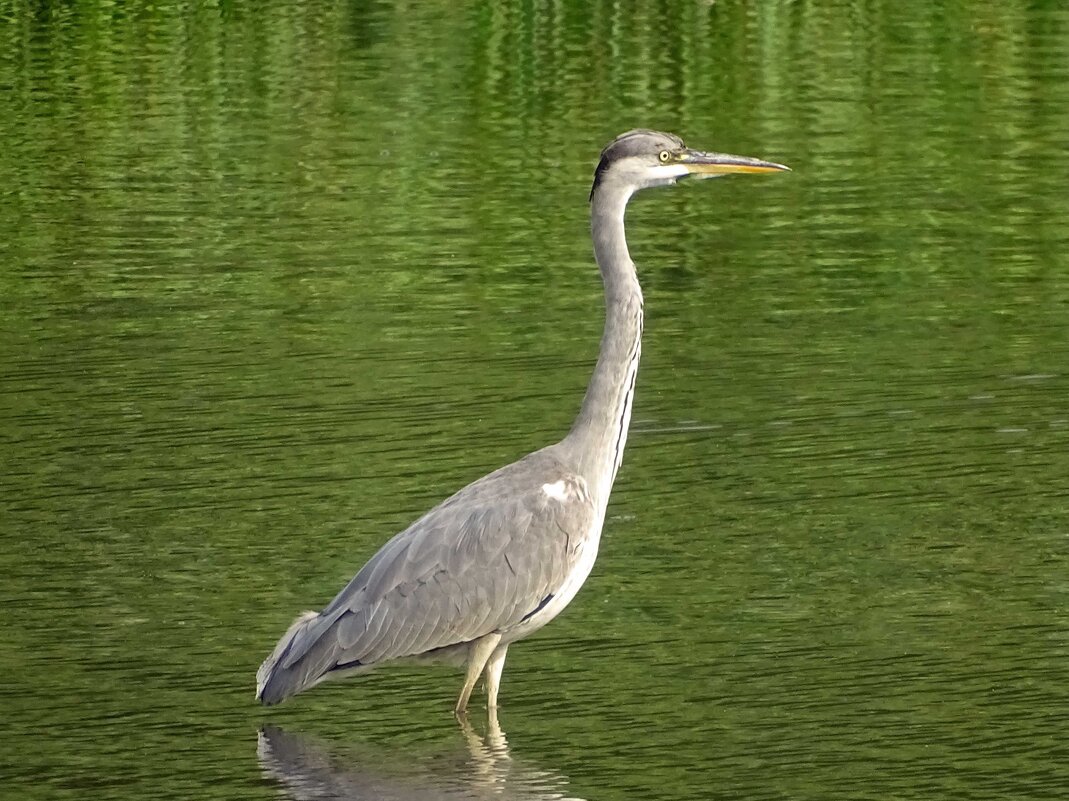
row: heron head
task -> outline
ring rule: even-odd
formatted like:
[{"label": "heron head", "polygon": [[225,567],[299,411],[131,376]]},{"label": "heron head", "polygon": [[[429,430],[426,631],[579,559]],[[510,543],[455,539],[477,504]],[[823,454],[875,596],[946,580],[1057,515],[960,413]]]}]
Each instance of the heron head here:
[{"label": "heron head", "polygon": [[614,185],[630,194],[641,189],[672,184],[685,177],[710,178],[736,173],[765,173],[790,170],[784,165],[752,158],[720,153],[699,151],[686,147],[680,138],[674,134],[642,129],[636,129],[617,136],[602,152],[600,162],[596,170],[591,195],[602,185]]}]

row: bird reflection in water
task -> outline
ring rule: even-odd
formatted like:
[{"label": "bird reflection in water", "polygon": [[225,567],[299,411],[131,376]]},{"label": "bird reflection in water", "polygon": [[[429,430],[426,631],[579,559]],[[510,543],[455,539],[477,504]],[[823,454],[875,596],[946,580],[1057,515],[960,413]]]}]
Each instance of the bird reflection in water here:
[{"label": "bird reflection in water", "polygon": [[562,775],[513,757],[496,715],[491,714],[485,736],[476,731],[465,717],[460,718],[461,746],[454,750],[418,757],[372,748],[362,743],[332,745],[304,735],[267,725],[258,733],[258,757],[263,773],[283,786],[287,796],[298,801],[360,800],[403,801],[461,801],[465,799],[514,799],[518,801],[582,801],[567,793],[568,780]]}]

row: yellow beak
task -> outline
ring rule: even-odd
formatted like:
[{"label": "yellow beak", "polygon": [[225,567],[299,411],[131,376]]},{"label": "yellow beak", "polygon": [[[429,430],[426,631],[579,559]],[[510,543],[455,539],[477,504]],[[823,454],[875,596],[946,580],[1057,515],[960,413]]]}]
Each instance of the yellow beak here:
[{"label": "yellow beak", "polygon": [[784,165],[753,158],[719,153],[709,153],[691,150],[686,150],[680,155],[679,162],[692,174],[702,176],[714,176],[738,173],[749,173],[753,174],[783,171],[790,171],[790,168]]}]

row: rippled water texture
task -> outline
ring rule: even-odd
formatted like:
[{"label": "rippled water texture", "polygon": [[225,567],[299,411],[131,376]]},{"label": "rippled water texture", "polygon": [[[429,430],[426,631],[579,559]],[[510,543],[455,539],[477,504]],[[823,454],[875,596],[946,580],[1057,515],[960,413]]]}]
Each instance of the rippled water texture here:
[{"label": "rippled water texture", "polygon": [[[0,703],[0,796],[23,799],[110,798],[1055,799],[1069,795],[1069,16],[1062,2],[719,2],[517,3],[83,4],[0,3]],[[793,166],[791,175],[726,179],[644,194],[627,218],[646,296],[647,326],[631,438],[593,576],[564,616],[509,652],[498,728],[477,700],[467,729],[450,716],[461,677],[447,670],[400,670],[324,687],[268,711],[253,702],[254,669],[298,610],[322,606],[385,539],[460,485],[564,434],[578,406],[601,334],[601,293],[588,242],[587,191],[600,146],[635,125],[676,130],[693,146],[770,158]]]}]

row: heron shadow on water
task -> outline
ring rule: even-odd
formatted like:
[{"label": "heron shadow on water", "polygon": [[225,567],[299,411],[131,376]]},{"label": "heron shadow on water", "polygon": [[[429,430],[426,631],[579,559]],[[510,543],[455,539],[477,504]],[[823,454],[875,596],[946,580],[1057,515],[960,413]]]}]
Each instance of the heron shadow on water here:
[{"label": "heron shadow on water", "polygon": [[372,798],[378,801],[460,801],[489,798],[518,801],[582,801],[568,794],[568,779],[557,772],[545,769],[512,754],[495,714],[490,712],[486,734],[481,734],[464,718],[460,722],[463,746],[416,757],[360,743],[329,744],[312,737],[268,725],[261,729],[258,736],[257,754],[262,773],[280,785],[291,798],[341,801]]},{"label": "heron shadow on water", "polygon": [[635,192],[648,188],[672,185],[685,178],[710,178],[737,173],[770,173],[789,169],[783,165],[751,158],[692,150],[673,134],[638,129],[618,136],[601,153],[590,195],[591,234],[605,293],[605,324],[597,362],[573,427],[561,441],[540,449],[467,485],[385,543],[323,610],[299,615],[258,670],[256,696],[263,704],[274,704],[327,680],[364,673],[392,662],[440,662],[467,668],[455,712],[463,716],[475,683],[483,676],[490,714],[496,709],[501,676],[509,645],[546,625],[570,603],[590,573],[598,551],[609,495],[622,459],[629,426],[641,346],[644,304],[636,268],[628,252],[624,223],[626,205]]}]

